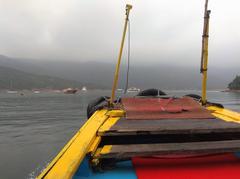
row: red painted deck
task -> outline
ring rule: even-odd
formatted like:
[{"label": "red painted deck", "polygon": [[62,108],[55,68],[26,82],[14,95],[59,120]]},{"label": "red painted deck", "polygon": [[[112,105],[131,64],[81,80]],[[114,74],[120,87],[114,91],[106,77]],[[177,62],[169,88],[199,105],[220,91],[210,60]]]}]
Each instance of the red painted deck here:
[{"label": "red painted deck", "polygon": [[138,179],[157,179],[155,178],[164,179],[240,179],[240,159],[232,154],[222,154],[220,155],[205,156],[200,157],[170,158],[166,159],[162,158],[132,158],[133,163]]},{"label": "red painted deck", "polygon": [[126,118],[129,119],[140,120],[167,119],[205,119],[214,118],[209,111],[202,107],[198,102],[193,99],[189,97],[184,97],[180,98],[166,98],[168,99],[160,98],[123,98],[122,101],[123,106],[125,111],[126,111]]}]

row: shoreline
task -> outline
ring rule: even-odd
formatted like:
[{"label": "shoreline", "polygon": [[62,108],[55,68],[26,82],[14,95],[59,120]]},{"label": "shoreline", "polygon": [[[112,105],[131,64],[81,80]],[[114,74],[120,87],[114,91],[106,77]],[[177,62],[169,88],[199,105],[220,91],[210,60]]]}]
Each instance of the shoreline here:
[{"label": "shoreline", "polygon": [[226,89],[228,90],[224,90],[220,92],[235,92],[233,93],[237,92],[235,93],[240,93],[240,89],[238,90],[234,90]]}]

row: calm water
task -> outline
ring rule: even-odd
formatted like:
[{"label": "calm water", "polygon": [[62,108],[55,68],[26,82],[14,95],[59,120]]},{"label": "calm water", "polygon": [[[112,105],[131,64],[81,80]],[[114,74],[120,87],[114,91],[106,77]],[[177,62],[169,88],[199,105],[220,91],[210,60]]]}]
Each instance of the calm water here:
[{"label": "calm water", "polygon": [[[86,108],[89,101],[94,98],[104,95],[109,95],[111,91],[90,91],[86,92],[82,92],[74,95],[67,95],[59,93],[44,93],[34,94],[30,92],[25,92],[23,96],[16,94],[8,94],[4,92],[0,92],[0,178],[6,179],[15,178],[34,178],[51,160],[86,120]],[[240,112],[240,93],[227,93],[213,91],[208,92],[208,96],[211,101],[221,103],[226,107]],[[199,91],[169,91],[168,93],[178,96],[184,94],[195,93],[199,94]]]}]

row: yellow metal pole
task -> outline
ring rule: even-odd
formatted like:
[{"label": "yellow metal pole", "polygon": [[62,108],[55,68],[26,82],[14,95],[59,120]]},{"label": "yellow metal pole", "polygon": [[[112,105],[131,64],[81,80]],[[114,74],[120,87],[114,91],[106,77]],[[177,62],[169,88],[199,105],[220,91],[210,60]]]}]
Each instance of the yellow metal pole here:
[{"label": "yellow metal pole", "polygon": [[202,40],[202,45],[201,60],[201,64],[200,71],[202,74],[203,64],[203,57],[204,43],[205,39],[204,36],[206,29],[206,20],[208,5],[208,0],[205,1],[204,17],[203,31]]},{"label": "yellow metal pole", "polygon": [[207,76],[208,58],[208,46],[209,30],[209,26],[210,10],[207,10],[207,6],[208,0],[206,0],[205,8],[204,23],[203,34],[202,51],[201,67],[202,79],[202,105],[206,105],[207,99],[206,91],[207,87]]},{"label": "yellow metal pole", "polygon": [[110,99],[110,103],[112,106],[114,101],[115,95],[115,91],[118,83],[118,79],[120,66],[122,54],[123,49],[124,45],[125,38],[126,34],[127,27],[129,14],[131,9],[132,9],[132,5],[127,4],[126,7],[126,15],[124,27],[123,34],[122,38],[121,43],[118,59],[118,61],[116,65],[115,73],[114,78],[112,89],[111,97]]}]

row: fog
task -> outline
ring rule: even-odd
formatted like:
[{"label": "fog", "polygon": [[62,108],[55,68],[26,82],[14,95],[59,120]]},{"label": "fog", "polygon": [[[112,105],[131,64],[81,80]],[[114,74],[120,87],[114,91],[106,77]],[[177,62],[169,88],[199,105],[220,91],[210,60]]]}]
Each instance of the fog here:
[{"label": "fog", "polygon": [[[115,63],[118,53],[125,14],[125,3],[131,3],[133,8],[130,14],[131,30],[131,59],[132,64],[156,63],[171,64],[186,66],[198,66],[200,59],[202,27],[203,23],[203,10],[205,0],[183,0],[179,1],[175,0],[134,0],[130,1],[116,0],[102,0],[100,1],[86,0],[10,0],[0,0],[0,54],[14,57],[30,59],[45,61],[53,60],[62,61],[84,62],[88,61],[109,62]],[[210,0],[208,8],[212,10],[210,22],[209,62],[210,66],[226,67],[240,66],[240,51],[238,50],[240,43],[240,13],[239,8],[240,2],[236,0],[229,1],[219,0]],[[126,61],[126,50],[123,56],[123,61]]]}]

